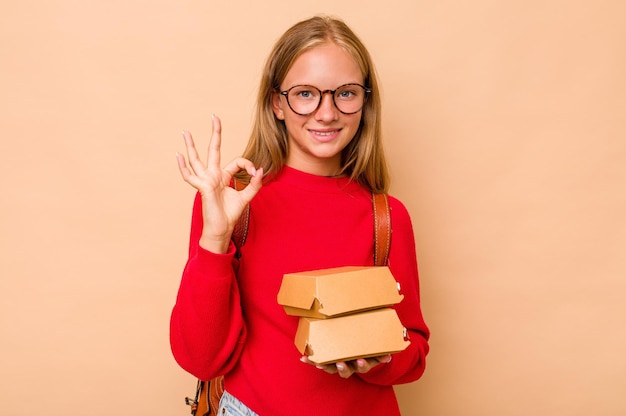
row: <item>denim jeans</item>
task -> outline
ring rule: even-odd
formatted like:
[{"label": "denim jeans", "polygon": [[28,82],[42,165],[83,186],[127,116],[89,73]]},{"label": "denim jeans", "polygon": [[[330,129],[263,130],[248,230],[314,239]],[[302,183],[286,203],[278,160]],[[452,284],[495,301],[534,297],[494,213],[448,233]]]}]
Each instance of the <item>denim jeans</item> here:
[{"label": "denim jeans", "polygon": [[258,416],[258,414],[253,411],[232,395],[225,391],[222,396],[217,414],[217,416]]}]

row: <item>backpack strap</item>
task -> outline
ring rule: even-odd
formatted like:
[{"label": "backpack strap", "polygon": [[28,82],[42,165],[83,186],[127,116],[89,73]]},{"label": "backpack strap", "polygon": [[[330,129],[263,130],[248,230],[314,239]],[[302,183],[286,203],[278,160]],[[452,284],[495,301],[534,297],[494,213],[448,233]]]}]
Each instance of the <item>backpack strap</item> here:
[{"label": "backpack strap", "polygon": [[372,195],[374,218],[374,237],[375,243],[374,260],[375,266],[383,266],[387,265],[390,248],[391,238],[391,217],[387,194],[381,193],[373,193]]},{"label": "backpack strap", "polygon": [[[249,220],[250,216],[250,206],[251,205],[247,204],[242,214],[235,225],[233,230],[232,239],[237,249],[236,257],[239,258],[241,254],[240,253],[240,249],[243,245],[245,243],[248,231]],[[233,179],[233,186],[237,191],[241,191],[246,186],[243,182]]]}]

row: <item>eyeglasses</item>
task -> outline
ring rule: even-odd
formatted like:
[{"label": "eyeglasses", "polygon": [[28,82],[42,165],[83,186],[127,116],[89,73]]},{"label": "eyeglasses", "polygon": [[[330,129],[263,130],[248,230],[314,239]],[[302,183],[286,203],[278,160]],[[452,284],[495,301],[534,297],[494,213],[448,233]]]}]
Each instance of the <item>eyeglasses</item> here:
[{"label": "eyeglasses", "polygon": [[367,96],[372,90],[360,84],[353,83],[343,85],[334,90],[326,90],[322,91],[315,87],[308,85],[297,85],[283,91],[278,92],[285,97],[289,106],[293,112],[299,115],[304,116],[310,115],[318,109],[321,104],[324,94],[331,94],[335,107],[343,114],[355,114],[361,110],[365,102]]}]

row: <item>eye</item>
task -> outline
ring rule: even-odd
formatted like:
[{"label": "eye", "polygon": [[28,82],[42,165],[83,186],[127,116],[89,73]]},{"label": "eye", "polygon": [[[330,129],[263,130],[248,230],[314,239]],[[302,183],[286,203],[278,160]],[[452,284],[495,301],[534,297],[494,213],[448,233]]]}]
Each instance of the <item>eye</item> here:
[{"label": "eye", "polygon": [[336,98],[343,100],[348,100],[356,98],[362,95],[362,91],[359,91],[358,87],[354,86],[347,86],[340,88],[336,93]]},{"label": "eye", "polygon": [[307,86],[300,86],[293,88],[290,92],[290,97],[299,100],[308,100],[317,99],[319,96],[319,91],[313,87]]},{"label": "eye", "polygon": [[355,95],[355,93],[354,91],[344,90],[339,92],[339,96],[343,98],[347,98],[351,97]]}]

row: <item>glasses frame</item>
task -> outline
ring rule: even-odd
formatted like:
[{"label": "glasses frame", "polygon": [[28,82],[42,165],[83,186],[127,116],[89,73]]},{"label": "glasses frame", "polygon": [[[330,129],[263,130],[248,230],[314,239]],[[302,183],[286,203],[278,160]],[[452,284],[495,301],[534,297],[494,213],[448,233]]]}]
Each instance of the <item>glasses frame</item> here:
[{"label": "glasses frame", "polygon": [[[282,90],[276,88],[280,95],[284,96],[290,109],[296,114],[302,116],[307,116],[316,112],[319,108],[323,100],[324,94],[331,94],[333,104],[337,110],[343,114],[348,115],[355,114],[362,110],[367,100],[368,94],[372,92],[371,88],[368,88],[358,83],[348,83],[340,86],[333,90],[328,89],[324,90],[320,90],[319,88],[306,84],[301,84],[295,85],[286,90]],[[298,87],[310,87],[320,92],[319,101],[314,110],[308,113],[299,113],[292,107],[288,97],[290,91]],[[335,98],[335,92],[347,86],[356,86],[360,87],[364,90],[365,94],[363,101],[363,105],[357,110],[353,112],[343,112],[337,105]]]}]

